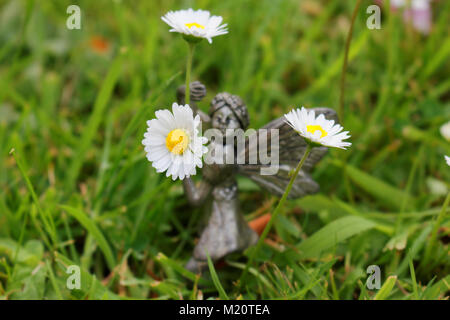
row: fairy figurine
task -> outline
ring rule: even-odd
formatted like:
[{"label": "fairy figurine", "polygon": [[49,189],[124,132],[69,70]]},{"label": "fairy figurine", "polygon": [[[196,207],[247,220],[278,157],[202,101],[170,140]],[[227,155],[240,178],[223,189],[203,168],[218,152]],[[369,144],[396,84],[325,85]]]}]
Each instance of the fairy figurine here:
[{"label": "fairy figurine", "polygon": [[[213,149],[217,147],[222,149],[224,158],[231,154],[236,161],[239,156],[246,161],[219,162],[205,163],[202,169],[202,178],[196,185],[191,178],[184,178],[183,183],[184,191],[190,204],[197,206],[205,206],[208,220],[194,249],[192,256],[185,268],[194,272],[201,272],[207,265],[207,253],[214,262],[233,252],[244,250],[257,243],[258,235],[248,225],[240,209],[238,198],[238,188],[236,175],[241,174],[248,177],[261,187],[278,196],[282,195],[290,179],[289,174],[295,167],[305,151],[307,144],[281,117],[272,121],[259,130],[255,130],[245,137],[245,149],[237,150],[233,139],[225,139],[226,135],[235,130],[246,130],[249,125],[248,109],[240,97],[225,92],[217,94],[210,103],[209,116],[198,109],[196,103],[204,98],[206,94],[205,86],[196,80],[190,84],[191,106],[195,113],[199,114],[202,121],[203,129],[210,128],[216,129],[224,135],[224,139],[216,139],[210,140],[208,148]],[[310,173],[316,163],[327,153],[327,147],[316,147],[311,152],[297,178],[290,193],[289,198],[298,198],[315,193],[319,190],[319,185],[311,178]],[[271,174],[261,174],[263,169],[267,169],[275,164],[264,163],[257,157],[256,163],[248,163],[252,155],[261,154],[261,151],[277,155],[276,170]],[[334,110],[327,108],[314,108],[315,114],[322,114],[329,120],[337,121],[337,115]],[[180,104],[184,104],[184,86],[180,86],[177,91],[177,99]],[[263,135],[266,139],[266,143],[261,144],[259,139]]]}]

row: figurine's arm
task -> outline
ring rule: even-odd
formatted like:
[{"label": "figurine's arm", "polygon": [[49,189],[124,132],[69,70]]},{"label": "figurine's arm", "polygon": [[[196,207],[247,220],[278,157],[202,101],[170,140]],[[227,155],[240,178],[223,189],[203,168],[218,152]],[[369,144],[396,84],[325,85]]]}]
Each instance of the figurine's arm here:
[{"label": "figurine's arm", "polygon": [[212,188],[211,184],[206,181],[202,180],[197,187],[194,182],[193,182],[191,178],[186,178],[183,180],[183,184],[184,190],[189,202],[194,206],[198,206],[202,205],[210,193],[210,192]]},{"label": "figurine's arm", "polygon": [[[202,122],[206,123],[210,121],[210,117],[202,111],[197,108],[196,102],[201,101],[206,95],[206,89],[204,85],[198,81],[193,81],[195,82],[190,83],[190,97],[191,99],[190,106],[193,110],[195,114],[199,114]],[[185,85],[183,85],[178,87],[177,92],[177,100],[179,104],[184,105],[185,103]]]}]

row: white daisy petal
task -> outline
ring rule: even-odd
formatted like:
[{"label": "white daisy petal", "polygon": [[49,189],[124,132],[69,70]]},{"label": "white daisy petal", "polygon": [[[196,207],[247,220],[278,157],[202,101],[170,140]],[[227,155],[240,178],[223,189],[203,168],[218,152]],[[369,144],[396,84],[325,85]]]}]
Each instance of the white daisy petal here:
[{"label": "white daisy petal", "polygon": [[196,167],[202,167],[202,157],[207,151],[207,147],[203,145],[209,140],[199,135],[201,122],[198,115],[194,118],[193,112],[189,105],[181,106],[175,103],[172,106],[172,113],[168,110],[160,110],[155,112],[156,119],[147,121],[148,128],[144,135],[142,142],[148,160],[150,161],[157,172],[166,172],[167,177],[171,176],[174,181],[178,178],[182,180],[196,173]]},{"label": "white daisy petal", "polygon": [[170,32],[176,32],[199,38],[205,38],[210,43],[212,43],[212,38],[221,35],[228,33],[227,28],[227,24],[221,24],[223,19],[219,16],[211,16],[209,11],[203,10],[194,10],[191,8],[187,10],[171,11],[161,18],[163,21],[171,27]]},{"label": "white daisy petal", "polygon": [[350,136],[348,131],[341,132],[344,128],[332,120],[327,120],[323,114],[320,114],[316,119],[314,110],[308,110],[303,107],[301,109],[291,110],[289,113],[285,114],[286,121],[290,126],[310,143],[331,147],[346,149],[346,147],[351,146],[351,142],[342,141],[349,138]]},{"label": "white daisy petal", "polygon": [[450,165],[450,157],[445,155],[444,157],[446,162],[449,167]]},{"label": "white daisy petal", "polygon": [[157,170],[157,172],[164,172],[168,168],[171,163],[171,159],[170,155],[167,154],[158,160],[153,162],[153,168],[154,166]]},{"label": "white daisy petal", "polygon": [[174,117],[172,113],[168,110],[159,110],[155,112],[155,116],[156,116],[159,121],[160,119],[161,124],[170,129],[173,125],[174,121]]}]

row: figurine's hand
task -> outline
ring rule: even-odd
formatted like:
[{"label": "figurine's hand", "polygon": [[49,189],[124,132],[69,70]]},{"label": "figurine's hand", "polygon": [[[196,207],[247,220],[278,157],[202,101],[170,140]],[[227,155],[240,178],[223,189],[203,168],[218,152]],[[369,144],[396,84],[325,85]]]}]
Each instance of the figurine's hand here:
[{"label": "figurine's hand", "polygon": [[183,187],[186,195],[189,201],[193,206],[197,206],[202,205],[208,196],[211,190],[211,186],[207,181],[203,180],[197,185],[193,182],[191,178],[185,178],[183,181]]},{"label": "figurine's hand", "polygon": [[[195,82],[190,83],[190,97],[192,101],[201,101],[206,95],[206,88],[202,83],[198,81],[193,81]],[[185,99],[185,85],[183,85],[178,87],[177,92],[177,99],[180,103],[184,103]]]},{"label": "figurine's hand", "polygon": [[202,177],[207,181],[211,183],[214,183],[217,179],[217,171],[212,167],[214,166],[204,165],[202,169]]}]

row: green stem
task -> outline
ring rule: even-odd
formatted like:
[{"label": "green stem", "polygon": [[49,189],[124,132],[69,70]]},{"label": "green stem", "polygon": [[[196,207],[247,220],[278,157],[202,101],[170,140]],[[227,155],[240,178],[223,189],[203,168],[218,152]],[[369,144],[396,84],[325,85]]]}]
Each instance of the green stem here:
[{"label": "green stem", "polygon": [[186,73],[185,92],[185,104],[189,104],[190,102],[190,80],[192,64],[192,60],[194,51],[195,43],[189,42],[190,41],[187,42],[188,46],[188,53],[187,58]]},{"label": "green stem", "polygon": [[341,121],[343,123],[344,111],[345,89],[345,81],[348,62],[348,60],[350,45],[352,37],[353,29],[355,21],[359,8],[361,4],[361,0],[357,0],[354,10],[352,15],[350,28],[347,37],[345,47],[345,51],[343,64],[341,77],[340,90],[339,117]]},{"label": "green stem", "polygon": [[292,175],[288,185],[278,204],[272,214],[270,219],[262,233],[255,247],[250,254],[250,256],[245,268],[240,278],[239,286],[241,286],[248,272],[249,267],[250,268],[257,253],[260,249],[271,228],[286,200],[297,176],[304,163],[307,158],[313,147],[312,145],[308,144],[307,148],[303,156],[296,167],[295,171]]}]

